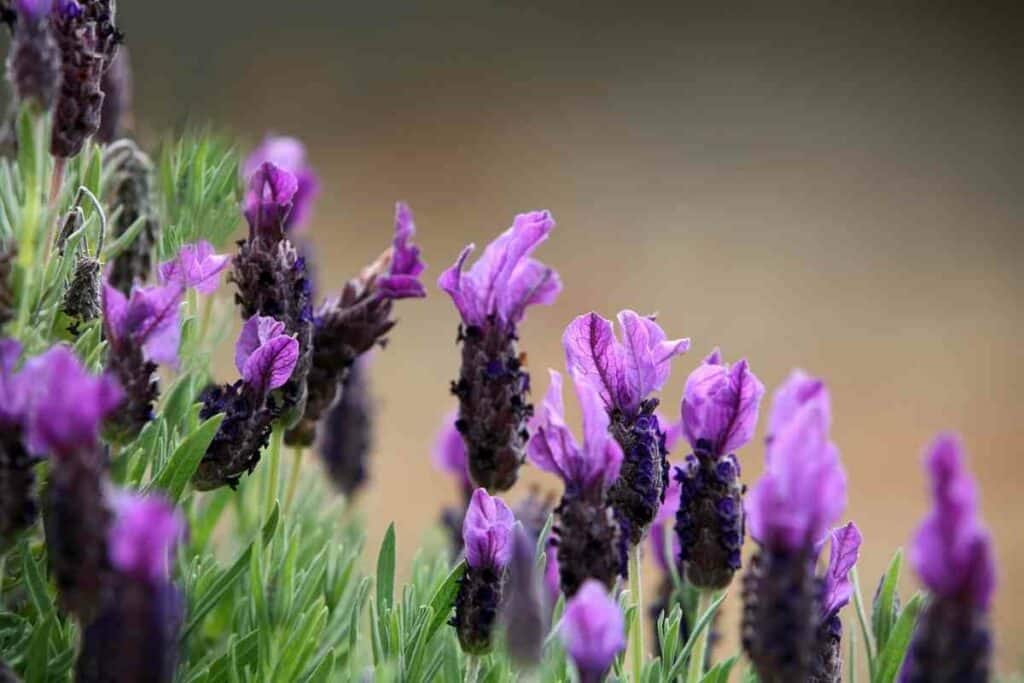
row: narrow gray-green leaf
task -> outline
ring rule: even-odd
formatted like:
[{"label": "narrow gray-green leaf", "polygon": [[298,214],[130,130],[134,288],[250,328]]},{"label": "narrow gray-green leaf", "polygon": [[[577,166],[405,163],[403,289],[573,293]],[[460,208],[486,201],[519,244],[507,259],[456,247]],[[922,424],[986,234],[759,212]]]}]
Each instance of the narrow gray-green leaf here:
[{"label": "narrow gray-green leaf", "polygon": [[382,616],[389,612],[393,604],[396,557],[394,523],[391,523],[386,532],[378,556],[376,578],[376,601],[377,609]]}]

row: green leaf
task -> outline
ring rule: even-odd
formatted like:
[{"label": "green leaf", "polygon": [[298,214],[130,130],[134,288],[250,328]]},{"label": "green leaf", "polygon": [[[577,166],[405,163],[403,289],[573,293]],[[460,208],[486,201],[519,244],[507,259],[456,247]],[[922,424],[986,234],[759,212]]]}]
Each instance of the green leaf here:
[{"label": "green leaf", "polygon": [[[147,216],[141,216],[133,222],[129,228],[115,239],[106,242],[103,251],[103,258],[104,262],[109,262],[125,251],[135,240],[147,222]],[[113,215],[108,218],[108,230],[109,228],[109,221],[113,221],[114,217]]]},{"label": "green leaf", "polygon": [[378,556],[376,576],[376,602],[377,608],[382,616],[389,612],[393,604],[395,568],[396,564],[395,537],[394,523],[392,521],[386,532]]},{"label": "green leaf", "polygon": [[26,672],[25,679],[26,683],[47,683],[47,672],[48,646],[50,638],[50,633],[54,625],[54,616],[51,614],[46,617],[42,624],[35,627],[26,653]]},{"label": "green leaf", "polygon": [[47,590],[45,579],[30,551],[27,540],[23,540],[19,549],[23,559],[23,565],[24,579],[28,589],[31,600],[36,611],[40,616],[46,618],[54,616],[52,600]]},{"label": "green leaf", "polygon": [[704,683],[728,683],[730,674],[738,659],[738,655],[733,655],[727,659],[718,663],[707,672],[701,680]]},{"label": "green leaf", "polygon": [[877,667],[877,674],[873,679],[873,683],[891,683],[895,680],[904,659],[911,640],[918,616],[924,604],[924,597],[919,593],[913,596],[903,609],[891,630],[885,646],[880,650]]},{"label": "green leaf", "polygon": [[894,606],[897,598],[898,583],[900,578],[903,557],[902,549],[898,549],[892,559],[884,575],[877,597],[873,604],[872,615],[872,625],[876,646],[879,652],[884,650],[896,617]]},{"label": "green leaf", "polygon": [[451,571],[442,584],[438,586],[431,599],[429,605],[432,610],[432,617],[424,632],[424,640],[428,641],[441,626],[447,622],[459,588],[459,584],[466,568],[465,562],[461,562]]},{"label": "green leaf", "polygon": [[710,622],[726,597],[727,592],[723,591],[711,604],[694,626],[689,636],[687,643],[681,650],[673,663],[668,675],[668,680],[676,680],[682,673],[683,667],[689,655],[696,643],[698,635],[702,633],[704,629],[709,627]]},{"label": "green leaf", "polygon": [[225,414],[218,414],[205,421],[179,445],[169,461],[156,477],[148,488],[163,489],[171,501],[176,503],[180,498],[217,432]]}]

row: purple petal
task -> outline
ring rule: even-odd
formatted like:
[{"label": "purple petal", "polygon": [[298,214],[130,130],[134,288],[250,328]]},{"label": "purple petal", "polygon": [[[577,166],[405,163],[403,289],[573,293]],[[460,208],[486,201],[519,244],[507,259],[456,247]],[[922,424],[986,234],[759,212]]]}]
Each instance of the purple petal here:
[{"label": "purple petal", "polygon": [[216,254],[212,245],[206,241],[201,241],[195,244],[182,245],[177,257],[160,265],[159,270],[161,281],[165,283],[176,283],[183,288],[193,288],[199,293],[210,294],[217,290],[219,283],[219,275],[229,263],[230,256]]},{"label": "purple petal", "polygon": [[167,581],[170,575],[170,564],[176,545],[185,537],[185,519],[168,501],[157,495],[142,496],[122,492],[114,497],[114,519],[109,532],[109,548],[110,562],[116,570],[140,580],[155,583]]},{"label": "purple petal", "polygon": [[621,348],[616,342],[611,321],[593,312],[578,317],[570,323],[563,334],[563,347],[565,351],[567,365],[573,373],[580,376],[593,384],[606,406],[610,408],[618,406],[621,400],[628,402],[628,389],[625,384],[625,371]]},{"label": "purple petal", "polygon": [[436,468],[454,476],[463,488],[467,489],[472,486],[468,471],[468,458],[465,443],[461,435],[456,428],[457,410],[452,410],[445,417],[442,428],[437,437],[434,450],[433,459]]},{"label": "purple petal", "polygon": [[303,144],[296,138],[279,136],[268,136],[248,157],[243,166],[244,177],[251,177],[263,164],[268,162],[292,174],[296,180],[296,188],[292,198],[293,206],[283,226],[285,232],[298,234],[305,228],[312,213],[312,208],[319,191],[319,181],[312,167],[308,164],[306,150]]},{"label": "purple petal", "polygon": [[681,409],[684,433],[694,448],[699,440],[706,440],[714,452],[721,455],[734,452],[747,443],[752,437],[756,427],[760,402],[764,392],[764,386],[750,370],[745,360],[741,360],[730,369],[727,365],[706,363],[695,369],[687,379]]},{"label": "purple petal", "polygon": [[616,656],[625,649],[624,617],[617,603],[607,592],[602,584],[589,578],[572,599],[568,601],[563,617],[560,632],[566,650],[579,671],[581,680],[599,680],[611,666]]},{"label": "purple petal", "polygon": [[18,15],[33,21],[37,21],[47,16],[51,13],[53,6],[53,0],[16,0],[15,4]]},{"label": "purple petal", "polygon": [[560,571],[557,556],[557,545],[553,542],[553,538],[550,538],[547,544],[545,554],[545,563],[544,583],[548,599],[548,604],[552,607],[556,603],[561,592],[560,577]]},{"label": "purple petal", "polygon": [[420,248],[410,242],[416,231],[411,211],[407,205],[400,202],[396,204],[395,235],[391,251],[388,273],[378,278],[376,282],[378,293],[388,299],[421,298],[426,296],[425,289],[418,276],[424,271],[425,265],[420,258]]},{"label": "purple petal", "polygon": [[862,540],[862,535],[854,523],[850,522],[846,526],[832,530],[831,537],[830,557],[824,580],[825,588],[822,608],[823,618],[827,619],[834,615],[851,600],[853,588],[848,575],[857,561]]},{"label": "purple petal", "polygon": [[298,185],[295,175],[269,162],[264,162],[250,177],[246,196],[244,213],[253,234],[278,239],[284,235],[285,221],[291,212]]},{"label": "purple petal", "polygon": [[803,406],[813,401],[822,401],[827,414],[831,420],[831,410],[829,393],[823,381],[819,378],[812,377],[801,370],[794,370],[780,387],[773,393],[772,408],[769,418],[767,439],[769,443],[775,434],[783,428]]},{"label": "purple petal", "polygon": [[235,364],[239,373],[243,373],[248,359],[259,347],[274,338],[285,334],[285,324],[269,316],[253,316],[244,323],[236,344],[235,355]]},{"label": "purple petal", "polygon": [[481,325],[485,317],[477,309],[477,295],[471,279],[463,270],[466,261],[476,246],[471,243],[464,248],[454,264],[440,275],[437,283],[439,288],[449,294],[461,316],[466,323],[472,325]]},{"label": "purple petal", "polygon": [[662,387],[669,377],[671,366],[671,359],[686,352],[690,345],[689,339],[668,340],[662,328],[651,318],[641,316],[631,310],[623,310],[617,318],[623,333],[623,356],[626,381],[637,404]]},{"label": "purple petal", "polygon": [[504,311],[504,319],[517,321],[522,319],[528,307],[536,305],[552,305],[563,288],[559,274],[551,268],[534,259],[523,259],[512,273],[505,288],[499,292],[499,310]]},{"label": "purple petal", "polygon": [[105,328],[108,337],[119,338],[125,336],[125,321],[128,305],[128,300],[122,292],[111,286],[108,282],[104,282],[102,303]]},{"label": "purple petal", "polygon": [[473,494],[466,512],[463,528],[463,536],[467,563],[474,568],[488,567],[502,569],[508,565],[513,549],[512,535],[516,519],[510,508],[497,496],[492,497],[482,488],[478,488]]},{"label": "purple petal", "polygon": [[178,284],[165,285],[133,290],[128,306],[126,317],[126,325],[133,320],[133,310],[146,311],[145,317],[132,333],[137,343],[141,344],[146,358],[152,362],[165,364],[175,367],[178,363],[178,352],[181,337],[180,306],[184,292]]},{"label": "purple petal", "polygon": [[585,459],[584,474],[582,474],[582,487],[587,490],[599,484],[607,488],[618,478],[623,457],[621,449],[618,444],[610,435],[608,430],[610,422],[608,414],[602,405],[597,392],[589,382],[574,376],[574,385],[581,408],[583,427],[583,454]]},{"label": "purple petal", "polygon": [[257,348],[246,360],[241,373],[243,380],[259,394],[264,394],[285,384],[291,376],[298,361],[299,347],[297,340],[289,336],[277,336],[268,340]]}]

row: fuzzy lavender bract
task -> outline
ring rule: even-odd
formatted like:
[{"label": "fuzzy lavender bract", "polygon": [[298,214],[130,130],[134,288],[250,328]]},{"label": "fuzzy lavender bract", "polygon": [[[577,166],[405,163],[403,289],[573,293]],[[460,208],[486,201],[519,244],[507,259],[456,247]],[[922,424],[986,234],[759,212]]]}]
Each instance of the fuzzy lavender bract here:
[{"label": "fuzzy lavender bract", "polygon": [[989,680],[993,640],[989,631],[989,611],[996,584],[995,560],[991,537],[979,516],[976,485],[965,464],[962,446],[954,435],[941,435],[931,444],[925,459],[925,467],[931,479],[933,510],[917,530],[910,547],[910,560],[921,580],[931,593],[931,599],[919,617],[914,635],[900,674],[900,683],[951,682],[975,683]]},{"label": "fuzzy lavender bract", "polygon": [[452,384],[452,391],[459,400],[459,429],[467,444],[470,472],[474,482],[492,491],[509,490],[518,478],[518,470],[524,459],[528,435],[526,424],[533,411],[528,399],[529,379],[517,348],[518,328],[528,306],[553,303],[562,287],[557,272],[529,256],[547,237],[556,224],[548,211],[537,211],[516,216],[512,226],[491,243],[477,262],[467,271],[462,270],[474,246],[467,246],[454,264],[439,277],[438,286],[450,295],[461,317],[458,340],[462,345],[462,361],[458,380]]},{"label": "fuzzy lavender bract", "polygon": [[567,602],[561,625],[561,637],[566,649],[578,672],[580,683],[597,683],[603,679],[616,657],[626,646],[624,617],[616,601],[609,595],[605,586],[594,580],[587,580],[576,595]]},{"label": "fuzzy lavender bract", "polygon": [[564,481],[565,489],[561,502],[555,511],[556,519],[554,530],[557,541],[561,588],[567,597],[573,596],[587,578],[595,578],[611,590],[618,576],[625,574],[628,557],[628,535],[623,526],[627,524],[608,504],[607,491],[618,477],[623,457],[621,449],[608,432],[608,417],[594,388],[584,380],[574,382],[583,413],[584,442],[581,446],[565,424],[561,374],[551,370],[549,390],[541,406],[528,447],[530,461],[542,470],[558,475]]},{"label": "fuzzy lavender bract", "polygon": [[461,579],[455,603],[455,613],[451,623],[456,629],[462,649],[466,654],[482,654],[490,651],[494,629],[502,599],[506,571],[512,556],[515,519],[511,510],[500,498],[491,496],[482,488],[475,491],[467,509],[463,529],[463,539],[466,556],[466,569]]},{"label": "fuzzy lavender bract", "polygon": [[734,452],[749,441],[756,427],[760,402],[765,388],[743,359],[730,367],[723,362],[717,348],[687,379],[681,406],[682,430],[693,450],[673,472],[680,485],[680,501],[676,521],[680,557],[687,581],[699,588],[720,589],[729,584],[735,571],[740,568],[740,550],[744,539],[743,487],[740,481],[740,464]]},{"label": "fuzzy lavender bract", "polygon": [[669,475],[663,436],[655,411],[659,401],[649,395],[661,388],[669,377],[672,358],[688,351],[689,339],[670,340],[652,317],[645,317],[626,309],[617,316],[623,335],[623,343],[616,340],[611,322],[593,312],[579,317],[564,330],[563,343],[569,372],[593,383],[609,415],[611,432],[622,449],[624,457],[620,475],[608,493],[609,501],[621,517],[629,521],[630,543],[639,544],[654,519],[663,500]]}]

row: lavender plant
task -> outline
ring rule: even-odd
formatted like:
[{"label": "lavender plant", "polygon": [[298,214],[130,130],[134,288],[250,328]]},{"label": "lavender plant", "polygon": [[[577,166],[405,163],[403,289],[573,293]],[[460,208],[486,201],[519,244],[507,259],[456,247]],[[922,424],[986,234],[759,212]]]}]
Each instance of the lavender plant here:
[{"label": "lavender plant", "polygon": [[[319,181],[299,140],[270,136],[241,164],[230,142],[193,132],[154,151],[119,136],[132,127],[129,68],[110,0],[15,0],[0,7],[13,33],[6,68],[16,100],[16,153],[0,167],[0,681],[433,681],[603,681],[722,683],[738,672],[744,681],[835,683],[864,665],[872,683],[993,680],[990,613],[996,581],[992,540],[981,520],[978,493],[956,438],[941,436],[927,451],[934,508],[911,539],[910,561],[927,592],[899,600],[902,553],[896,553],[869,607],[862,598],[856,567],[863,539],[853,522],[839,526],[849,488],[830,435],[831,404],[824,382],[797,371],[776,391],[767,425],[765,474],[746,496],[736,451],[754,439],[764,387],[744,360],[728,366],[717,351],[691,372],[677,420],[657,416],[655,397],[689,340],[670,340],[654,319],[622,311],[620,342],[608,321],[593,313],[576,317],[563,335],[568,371],[582,410],[582,443],[567,425],[560,374],[551,370],[549,390],[534,415],[518,333],[528,306],[553,303],[563,287],[554,269],[530,257],[555,227],[549,212],[524,213],[464,272],[471,246],[437,280],[460,314],[461,368],[452,389],[460,405],[444,422],[433,457],[457,485],[438,540],[428,540],[407,569],[397,567],[397,534],[389,526],[370,574],[363,569],[364,523],[355,494],[369,484],[376,417],[367,390],[371,352],[395,333],[394,302],[426,296],[412,212],[398,202],[392,243],[369,266],[316,307],[317,282],[306,257]],[[742,653],[717,657],[707,643],[734,573],[742,571]],[[651,615],[655,646],[645,648],[640,550],[650,546],[662,579]],[[561,500],[515,484],[522,466],[554,474],[563,484]],[[210,362],[239,316],[234,382]],[[302,467],[301,455],[319,434],[323,468]],[[668,454],[684,438],[691,448],[670,468]],[[748,523],[755,549],[746,561],[741,551]],[[290,468],[281,463],[284,443],[296,448]],[[229,240],[244,219],[249,231],[233,247]]]}]

